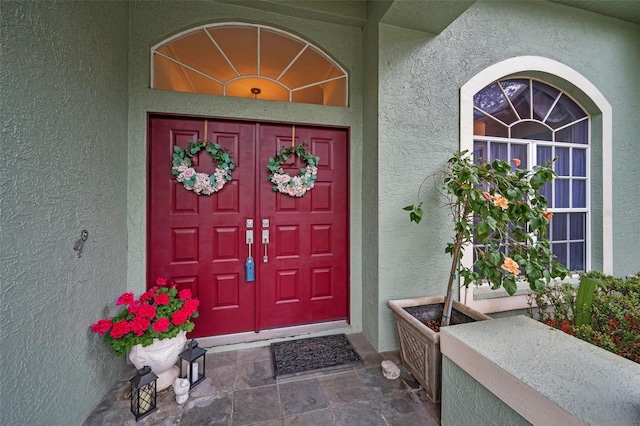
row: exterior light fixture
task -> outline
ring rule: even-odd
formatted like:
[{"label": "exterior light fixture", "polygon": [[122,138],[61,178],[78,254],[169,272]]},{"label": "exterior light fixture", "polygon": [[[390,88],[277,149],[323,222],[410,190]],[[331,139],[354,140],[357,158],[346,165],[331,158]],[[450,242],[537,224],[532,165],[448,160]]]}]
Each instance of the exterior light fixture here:
[{"label": "exterior light fixture", "polygon": [[206,350],[198,346],[197,340],[192,339],[187,345],[186,349],[179,355],[180,359],[180,377],[189,379],[190,388],[194,387],[206,378],[205,373],[205,360]]},{"label": "exterior light fixture", "polygon": [[149,366],[145,366],[138,370],[136,375],[130,380],[131,384],[131,410],[137,421],[156,410],[156,398],[157,394],[156,381],[158,377],[154,374]]}]

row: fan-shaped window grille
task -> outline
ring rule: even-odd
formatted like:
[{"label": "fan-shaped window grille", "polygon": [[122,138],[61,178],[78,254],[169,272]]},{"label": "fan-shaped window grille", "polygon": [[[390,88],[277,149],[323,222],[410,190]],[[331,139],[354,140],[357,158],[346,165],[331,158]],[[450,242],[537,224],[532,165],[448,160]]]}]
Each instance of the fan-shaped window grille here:
[{"label": "fan-shaped window grille", "polygon": [[227,23],[208,25],[188,30],[152,47],[151,86],[155,89],[238,97],[337,106],[348,106],[348,77],[346,72],[326,54],[305,40],[277,29],[259,25]]}]

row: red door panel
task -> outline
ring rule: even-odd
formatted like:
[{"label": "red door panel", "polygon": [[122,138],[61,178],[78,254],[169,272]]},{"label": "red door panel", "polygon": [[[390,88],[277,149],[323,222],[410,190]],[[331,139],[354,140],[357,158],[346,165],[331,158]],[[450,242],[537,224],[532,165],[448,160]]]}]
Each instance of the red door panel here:
[{"label": "red door panel", "polygon": [[[347,248],[348,235],[347,218],[347,142],[346,131],[297,126],[295,131],[296,143],[307,141],[311,152],[320,157],[317,180],[313,189],[299,199],[275,192],[267,178],[268,172],[266,165],[278,150],[291,144],[292,126],[262,124],[260,128],[260,163],[264,166],[260,170],[259,196],[261,216],[258,225],[265,219],[269,220],[270,242],[268,246],[268,261],[261,263],[261,281],[259,289],[260,312],[260,328],[267,328],[347,318],[348,275],[347,270],[348,261]],[[303,165],[298,159],[293,167],[284,168],[291,175],[297,175]]]},{"label": "red door panel", "polygon": [[[207,140],[221,145],[231,152],[236,165],[232,179],[221,191],[210,196],[199,196],[185,189],[171,174],[171,161],[174,144],[185,148],[190,140],[205,138],[205,119],[151,117],[149,123],[150,133],[148,253],[148,282],[153,283],[159,275],[172,280],[181,288],[190,288],[201,301],[200,313],[193,336],[211,336],[299,324],[347,318],[348,286],[347,134],[345,130],[304,127],[296,127],[296,142],[307,141],[313,153],[321,158],[315,188],[300,199],[273,192],[266,165],[279,149],[291,144],[291,126],[215,120],[206,120]],[[253,254],[256,264],[255,282],[245,282],[244,265],[248,252],[245,236],[247,219],[255,220]],[[198,171],[211,172],[215,167],[204,150],[192,160]],[[269,244],[261,244],[262,229],[269,230]],[[301,164],[285,170],[292,175],[298,174]],[[262,218],[270,221],[269,227],[262,228]],[[265,248],[268,258],[263,263]]]},{"label": "red door panel", "polygon": [[[255,125],[229,122],[208,122],[208,140],[224,147],[232,154],[236,166],[232,174],[233,178],[221,191],[210,196],[199,196],[183,187],[171,173],[171,162],[174,144],[186,148],[190,139],[204,139],[204,120],[154,118],[150,119],[150,191],[148,263],[148,282],[155,282],[155,277],[163,276],[176,282],[178,286],[191,288],[201,303],[193,337],[233,333],[254,330],[255,286],[244,281],[245,242],[244,237],[244,218],[251,218],[255,207]],[[203,149],[192,161],[198,171],[211,172],[216,167]]]}]

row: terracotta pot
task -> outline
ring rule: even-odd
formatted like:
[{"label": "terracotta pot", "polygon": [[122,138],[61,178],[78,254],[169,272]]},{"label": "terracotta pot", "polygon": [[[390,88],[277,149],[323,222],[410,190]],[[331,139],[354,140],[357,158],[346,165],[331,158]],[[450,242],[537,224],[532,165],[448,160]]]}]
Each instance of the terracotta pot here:
[{"label": "terracotta pot", "polygon": [[158,391],[168,388],[179,374],[179,369],[176,365],[180,354],[184,349],[186,341],[186,332],[181,330],[176,337],[162,340],[155,339],[151,345],[144,347],[141,345],[136,345],[132,347],[129,353],[129,359],[138,370],[146,365],[149,366],[158,377],[156,385]]},{"label": "terracotta pot", "polygon": [[[440,403],[442,356],[440,350],[440,334],[427,327],[422,321],[435,319],[439,321],[441,319],[444,305],[444,296],[437,296],[387,301],[387,305],[393,311],[400,348],[400,352],[403,366],[407,369],[422,386],[430,400],[435,403]],[[491,318],[454,300],[450,327],[462,323],[491,319]]]}]

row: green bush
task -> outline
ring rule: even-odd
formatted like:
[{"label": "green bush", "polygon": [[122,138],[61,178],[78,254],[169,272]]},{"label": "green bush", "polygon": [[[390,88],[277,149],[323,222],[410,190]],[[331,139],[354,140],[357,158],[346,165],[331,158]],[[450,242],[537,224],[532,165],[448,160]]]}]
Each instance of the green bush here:
[{"label": "green bush", "polygon": [[569,284],[551,285],[542,290],[534,291],[530,296],[530,306],[534,301],[538,308],[537,312],[531,309],[531,315],[547,325],[561,330],[576,337],[636,362],[640,364],[640,272],[625,279],[612,277],[598,272],[588,272],[582,276],[602,280],[602,285],[596,288],[591,307],[590,320],[580,326],[576,325],[574,314],[576,300],[578,289]]}]

